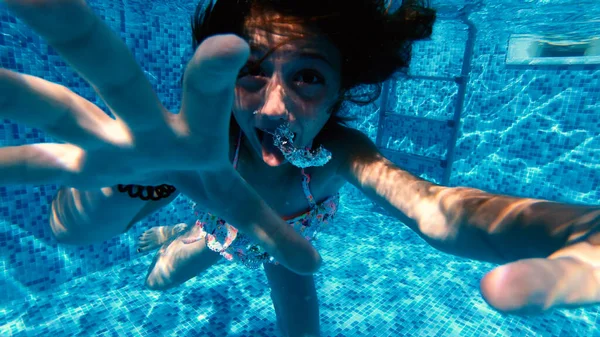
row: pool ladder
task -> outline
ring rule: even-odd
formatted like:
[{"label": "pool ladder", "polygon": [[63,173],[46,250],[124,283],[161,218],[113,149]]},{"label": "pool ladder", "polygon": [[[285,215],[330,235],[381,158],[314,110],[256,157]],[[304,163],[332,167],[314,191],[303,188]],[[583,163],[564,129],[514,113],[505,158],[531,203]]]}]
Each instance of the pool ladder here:
[{"label": "pool ladder", "polygon": [[[448,185],[451,175],[455,149],[460,127],[460,119],[463,112],[473,55],[476,32],[476,27],[468,18],[469,10],[464,10],[458,18],[467,26],[468,33],[462,67],[460,75],[453,77],[402,75],[404,80],[420,80],[454,82],[457,86],[457,93],[454,105],[454,114],[452,119],[440,120],[423,117],[407,116],[387,110],[389,96],[395,81],[394,79],[386,81],[383,85],[382,91],[381,108],[379,116],[376,145],[384,155],[402,167],[404,163],[411,163],[411,167],[428,167],[433,171],[441,172],[435,177],[429,177],[444,185]],[[439,124],[439,129],[448,129],[449,135],[446,146],[447,152],[444,158],[425,156],[392,149],[385,147],[383,136],[385,123],[390,117],[402,119],[417,119],[426,123]],[[412,173],[420,175],[423,170],[415,169]]]}]

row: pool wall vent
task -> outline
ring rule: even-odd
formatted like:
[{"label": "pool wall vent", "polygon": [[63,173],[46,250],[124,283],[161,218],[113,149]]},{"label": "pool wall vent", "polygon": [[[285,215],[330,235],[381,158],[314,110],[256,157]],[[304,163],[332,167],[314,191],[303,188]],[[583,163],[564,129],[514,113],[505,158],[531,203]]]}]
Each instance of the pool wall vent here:
[{"label": "pool wall vent", "polygon": [[511,65],[581,65],[600,64],[600,37],[596,37],[576,40],[572,39],[564,39],[525,35],[512,35],[509,39],[508,50],[506,60],[506,64]]}]

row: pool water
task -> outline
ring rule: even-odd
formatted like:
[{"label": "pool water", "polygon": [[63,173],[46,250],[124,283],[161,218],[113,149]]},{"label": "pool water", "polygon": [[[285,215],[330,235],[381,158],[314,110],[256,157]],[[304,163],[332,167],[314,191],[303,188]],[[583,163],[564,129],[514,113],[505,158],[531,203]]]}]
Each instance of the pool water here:
[{"label": "pool water", "polygon": [[[478,291],[479,279],[492,268],[492,264],[473,262],[443,254],[432,249],[415,234],[391,217],[376,213],[362,203],[347,201],[339,214],[336,228],[330,228],[319,237],[317,246],[326,261],[316,278],[321,304],[322,336],[596,336],[600,335],[598,310],[581,309],[555,312],[536,317],[524,318],[503,316],[490,309],[482,300]],[[204,274],[178,288],[162,293],[143,289],[143,278],[151,261],[151,254],[77,279],[46,292],[32,294],[6,304],[2,311],[2,331],[15,336],[277,336],[275,322],[266,279],[261,271],[238,268],[229,263],[220,263]]]},{"label": "pool water", "polygon": [[[600,199],[600,66],[591,59],[579,58],[577,64],[562,58],[522,61],[517,65],[508,64],[508,49],[517,38],[579,41],[600,39],[600,5],[594,0],[530,0],[526,1],[442,0],[431,3],[441,11],[431,41],[417,42],[409,74],[386,82],[381,100],[364,108],[351,107],[350,114],[360,117],[354,126],[369,135],[386,156],[407,170],[438,183],[479,188],[493,192],[596,205]],[[266,278],[260,270],[249,270],[224,262],[182,286],[163,293],[146,290],[142,284],[153,255],[136,253],[136,238],[150,226],[171,225],[190,218],[189,200],[184,197],[136,225],[129,233],[96,245],[80,247],[57,246],[47,226],[48,208],[57,186],[0,186],[0,336],[278,336]],[[345,187],[336,221],[319,235],[316,245],[325,261],[316,278],[320,302],[322,336],[507,336],[552,336],[587,337],[600,336],[600,307],[556,311],[533,317],[504,316],[489,308],[479,294],[479,280],[496,265],[449,256],[430,247],[412,231],[367,200],[352,187]],[[145,0],[95,0],[90,4],[131,47],[165,105],[173,111],[179,110],[179,77],[190,54],[188,18],[196,3],[183,0],[156,3]],[[104,108],[90,87],[72,72],[58,55],[0,5],[0,66],[61,83]],[[40,131],[0,120],[0,147],[53,140]]]}]

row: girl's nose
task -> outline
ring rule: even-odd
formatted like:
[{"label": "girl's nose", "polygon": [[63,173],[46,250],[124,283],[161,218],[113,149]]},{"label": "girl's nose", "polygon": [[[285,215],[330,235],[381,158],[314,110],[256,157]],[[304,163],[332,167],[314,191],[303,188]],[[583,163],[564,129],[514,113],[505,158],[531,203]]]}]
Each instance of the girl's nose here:
[{"label": "girl's nose", "polygon": [[284,89],[281,84],[277,84],[267,89],[266,97],[265,102],[260,112],[263,115],[269,119],[274,120],[287,120],[289,116],[288,115],[288,111],[285,105],[285,93]]}]

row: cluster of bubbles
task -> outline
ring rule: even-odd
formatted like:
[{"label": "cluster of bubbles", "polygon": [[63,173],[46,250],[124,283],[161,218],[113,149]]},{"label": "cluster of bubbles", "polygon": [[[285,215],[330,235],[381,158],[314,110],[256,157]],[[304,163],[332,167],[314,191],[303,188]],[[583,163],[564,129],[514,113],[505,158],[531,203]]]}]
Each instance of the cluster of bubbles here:
[{"label": "cluster of bubbles", "polygon": [[303,148],[296,148],[293,143],[294,135],[290,129],[289,122],[278,127],[273,135],[274,137],[274,143],[284,155],[285,159],[293,165],[300,168],[304,168],[316,166],[323,166],[330,160],[332,156],[331,152],[326,149],[321,145],[317,149],[313,150],[309,147]]}]

